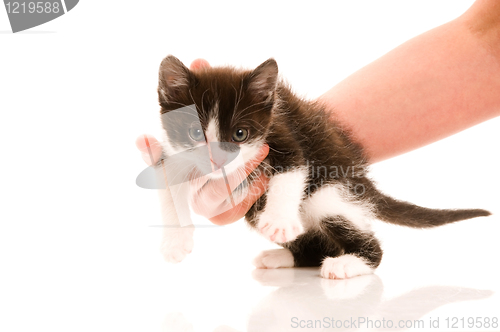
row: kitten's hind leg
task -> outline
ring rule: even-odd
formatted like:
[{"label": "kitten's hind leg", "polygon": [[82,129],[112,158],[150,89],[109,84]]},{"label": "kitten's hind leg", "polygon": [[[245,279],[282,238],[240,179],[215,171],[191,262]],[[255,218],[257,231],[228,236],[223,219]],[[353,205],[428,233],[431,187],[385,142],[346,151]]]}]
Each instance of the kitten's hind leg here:
[{"label": "kitten's hind leg", "polygon": [[361,231],[343,217],[338,216],[336,217],[326,218],[322,223],[323,230],[331,240],[334,243],[342,248],[343,254],[337,257],[326,257],[323,261],[321,271],[321,277],[331,279],[343,279],[361,275],[370,274],[380,263],[382,256],[382,250],[378,241],[371,232]]},{"label": "kitten's hind leg", "polygon": [[329,279],[344,279],[362,275],[370,274],[373,272],[373,268],[363,259],[361,257],[351,254],[347,254],[336,257],[329,257],[325,258],[322,264],[320,275],[324,278]]},{"label": "kitten's hind leg", "polygon": [[269,269],[280,268],[288,268],[294,266],[294,258],[290,250],[286,249],[273,249],[271,250],[267,250],[262,252],[253,260],[253,264],[258,268],[264,269],[269,268]]},{"label": "kitten's hind leg", "polygon": [[343,251],[339,244],[331,240],[325,232],[314,231],[310,231],[298,237],[295,241],[283,244],[284,247],[290,250],[293,255],[295,267],[319,267],[326,256],[327,257],[335,257],[341,255]]}]

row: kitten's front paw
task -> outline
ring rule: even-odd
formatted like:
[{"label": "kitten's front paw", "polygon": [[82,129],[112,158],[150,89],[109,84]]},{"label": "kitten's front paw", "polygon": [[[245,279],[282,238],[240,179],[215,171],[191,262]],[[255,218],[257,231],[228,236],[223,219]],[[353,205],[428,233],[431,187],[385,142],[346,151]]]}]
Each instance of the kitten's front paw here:
[{"label": "kitten's front paw", "polygon": [[298,215],[292,217],[284,215],[285,216],[277,216],[273,214],[269,213],[263,212],[260,217],[257,226],[260,233],[265,237],[270,240],[277,243],[284,243],[289,242],[295,240],[298,236],[304,232],[304,230]]},{"label": "kitten's front paw", "polygon": [[192,250],[194,244],[193,239],[193,228],[187,229],[181,229],[169,230],[165,235],[162,241],[161,247],[161,251],[166,261],[172,263],[177,263],[183,260]]}]

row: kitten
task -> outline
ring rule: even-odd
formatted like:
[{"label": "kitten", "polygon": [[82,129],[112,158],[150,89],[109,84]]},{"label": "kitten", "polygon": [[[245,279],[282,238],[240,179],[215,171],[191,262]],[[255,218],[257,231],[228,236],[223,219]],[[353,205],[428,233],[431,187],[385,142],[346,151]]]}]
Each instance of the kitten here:
[{"label": "kitten", "polygon": [[[226,67],[206,68],[192,72],[173,56],[168,56],[161,62],[158,89],[161,114],[167,115],[182,109],[180,113],[200,120],[194,129],[163,117],[163,126],[165,130],[164,153],[167,162],[173,154],[183,152],[185,167],[173,167],[178,171],[184,170],[184,178],[193,168],[207,175],[214,169],[189,159],[189,155],[196,153],[195,148],[207,143],[220,154],[237,152],[247,160],[254,158],[264,143],[269,145],[269,154],[261,164],[232,194],[236,197],[244,197],[249,183],[262,171],[270,176],[268,190],[250,209],[245,217],[248,224],[273,242],[280,244],[284,248],[262,252],[253,263],[259,268],[272,268],[321,266],[321,276],[325,278],[340,279],[371,273],[381,262],[382,250],[370,227],[370,220],[376,218],[389,223],[416,228],[429,228],[465,219],[491,215],[488,211],[478,209],[462,210],[438,210],[425,208],[394,199],[378,191],[366,174],[368,165],[363,151],[335,121],[320,103],[304,100],[296,96],[284,82],[278,78],[278,68],[275,59],[269,59],[253,70],[247,71]],[[162,253],[168,261],[181,261],[192,248],[192,227],[166,227]],[[163,190],[162,199],[165,223],[170,226],[182,224],[173,211],[172,198]],[[229,174],[238,170],[229,161],[216,164]],[[215,172],[207,176],[220,177],[220,172]]]}]

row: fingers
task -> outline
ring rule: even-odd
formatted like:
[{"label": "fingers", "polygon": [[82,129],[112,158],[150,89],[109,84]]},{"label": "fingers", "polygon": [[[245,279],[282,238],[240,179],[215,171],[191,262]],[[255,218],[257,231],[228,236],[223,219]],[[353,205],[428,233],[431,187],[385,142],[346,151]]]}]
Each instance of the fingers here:
[{"label": "fingers", "polygon": [[248,188],[248,192],[246,196],[236,195],[235,207],[232,200],[227,200],[236,187],[240,185],[247,177],[262,161],[267,155],[270,148],[266,145],[261,148],[260,154],[255,158],[249,161],[242,167],[241,171],[235,171],[227,176],[228,185],[224,178],[207,181],[208,176],[191,181],[190,182],[192,193],[191,202],[194,212],[211,220],[214,219],[217,223],[222,224],[233,222],[241,218],[266,189],[268,180],[264,174],[261,174],[259,178]]},{"label": "fingers", "polygon": [[196,192],[196,200],[202,200],[212,205],[214,204],[218,205],[224,201],[234,189],[242,183],[250,173],[254,171],[267,156],[269,152],[269,145],[263,145],[260,150],[258,155],[255,158],[248,161],[240,169],[229,174],[226,178],[213,179],[206,183],[210,175],[208,175],[191,182],[193,192]]},{"label": "fingers", "polygon": [[148,165],[152,165],[157,163],[161,157],[162,151],[161,145],[158,141],[154,136],[145,134],[140,136],[136,140],[136,145],[140,152],[143,159]]},{"label": "fingers", "polygon": [[192,70],[196,70],[210,67],[210,65],[207,60],[199,58],[198,58],[191,63],[190,68]]},{"label": "fingers", "polygon": [[261,174],[261,176],[257,180],[253,182],[249,189],[249,193],[242,202],[237,205],[233,208],[209,219],[213,223],[217,225],[226,225],[234,222],[244,217],[244,216],[260,196],[266,191],[269,179],[265,174]]}]

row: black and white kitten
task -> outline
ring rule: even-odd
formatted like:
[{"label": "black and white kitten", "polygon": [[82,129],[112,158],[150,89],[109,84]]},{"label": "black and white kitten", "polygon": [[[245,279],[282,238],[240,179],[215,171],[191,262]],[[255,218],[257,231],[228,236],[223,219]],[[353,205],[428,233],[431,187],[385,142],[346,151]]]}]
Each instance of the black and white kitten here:
[{"label": "black and white kitten", "polygon": [[[247,179],[247,183],[237,187],[233,194],[240,198],[256,174],[263,171],[270,176],[268,190],[251,208],[245,216],[247,222],[265,237],[281,245],[283,249],[265,251],[255,259],[254,264],[260,268],[271,268],[321,266],[321,276],[325,278],[342,279],[370,273],[379,265],[382,257],[382,250],[370,227],[370,220],[375,218],[389,223],[418,228],[435,227],[460,220],[491,215],[488,211],[478,209],[464,210],[438,210],[425,208],[391,198],[378,191],[367,176],[367,162],[362,150],[334,120],[321,104],[304,100],[296,96],[286,84],[278,78],[278,68],[275,59],[269,59],[253,70],[247,71],[226,67],[206,68],[192,72],[173,56],[168,56],[161,62],[158,89],[161,114],[165,115],[190,105],[198,121],[198,128],[185,128],[174,121],[162,120],[165,131],[164,156],[167,162],[171,155],[183,151],[189,166],[179,167],[186,170],[201,169],[211,166],[198,164],[195,157],[189,162],[189,152],[195,153],[195,146],[208,143],[220,150],[218,154],[235,152],[233,146],[237,146],[244,160],[253,159],[264,143],[269,145],[269,154],[262,164]],[[192,247],[192,227],[166,227],[162,248],[166,260],[176,262],[182,260]],[[161,191],[165,225],[178,225],[183,223],[175,214],[172,201],[167,191]],[[226,165],[226,173],[237,172],[237,166]],[[214,172],[213,177],[221,177],[220,172]]]}]

